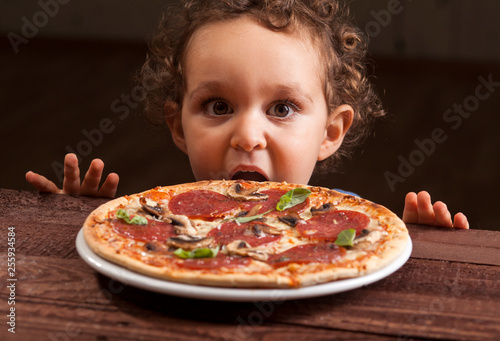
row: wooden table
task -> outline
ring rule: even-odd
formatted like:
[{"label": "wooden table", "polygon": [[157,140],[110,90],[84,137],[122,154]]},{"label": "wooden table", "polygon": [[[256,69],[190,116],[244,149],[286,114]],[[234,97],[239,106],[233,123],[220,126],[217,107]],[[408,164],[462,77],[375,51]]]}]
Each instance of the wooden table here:
[{"label": "wooden table", "polygon": [[[79,256],[75,248],[75,238],[86,216],[106,200],[0,189],[0,227],[2,232],[0,246],[2,265],[0,291],[0,340],[269,340],[409,340],[432,339],[467,340],[500,340],[500,232],[474,230],[458,231],[414,225],[409,226],[414,248],[411,258],[399,271],[378,282],[352,291],[321,297],[281,302],[222,302],[190,299],[154,293],[125,285],[95,272]],[[8,247],[15,247],[15,261],[9,260]],[[15,272],[8,268],[8,263],[15,263]],[[9,237],[15,236],[15,243],[9,244]]]}]

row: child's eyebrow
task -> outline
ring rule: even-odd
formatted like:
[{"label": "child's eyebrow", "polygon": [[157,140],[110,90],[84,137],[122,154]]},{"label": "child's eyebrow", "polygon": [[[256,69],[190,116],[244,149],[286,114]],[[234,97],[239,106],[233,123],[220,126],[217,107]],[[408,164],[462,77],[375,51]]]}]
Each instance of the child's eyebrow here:
[{"label": "child's eyebrow", "polygon": [[282,98],[292,97],[293,98],[312,103],[314,102],[311,95],[303,89],[299,83],[292,83],[287,85],[281,84],[271,85],[270,88],[276,95]]},{"label": "child's eyebrow", "polygon": [[218,93],[223,91],[224,90],[224,86],[220,83],[217,81],[205,81],[207,82],[202,82],[190,93],[188,98],[191,100],[192,99],[201,96],[206,93]]},{"label": "child's eyebrow", "polygon": [[[277,84],[270,84],[265,87],[266,93],[271,93],[281,99],[285,99],[290,97],[298,100],[305,101],[312,103],[314,102],[311,95],[305,91],[299,83],[282,84],[281,83]],[[207,81],[205,82],[201,82],[189,95],[189,99],[195,98],[205,93],[222,92],[226,87],[218,81]]]}]

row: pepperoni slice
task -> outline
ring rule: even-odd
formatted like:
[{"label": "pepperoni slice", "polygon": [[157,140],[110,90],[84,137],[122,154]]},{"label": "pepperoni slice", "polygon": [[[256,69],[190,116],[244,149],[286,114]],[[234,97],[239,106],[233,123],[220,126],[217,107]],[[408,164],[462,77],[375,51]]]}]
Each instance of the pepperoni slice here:
[{"label": "pepperoni slice", "polygon": [[120,219],[114,219],[112,222],[114,231],[118,234],[126,238],[130,238],[136,240],[148,242],[151,242],[155,241],[164,242],[171,236],[175,235],[175,231],[174,226],[168,223],[149,220],[147,225],[142,225],[128,224],[124,222]]},{"label": "pepperoni slice", "polygon": [[356,211],[342,210],[336,211],[329,211],[325,213],[317,215],[308,220],[304,223],[296,226],[297,231],[304,237],[313,239],[328,240],[334,241],[340,232],[346,229],[355,229],[357,235],[369,224],[370,220],[368,216],[362,213]]},{"label": "pepperoni slice", "polygon": [[191,191],[179,194],[173,197],[169,204],[169,209],[175,214],[179,214],[188,216],[192,218],[199,217],[219,217],[224,213],[232,210],[238,207],[239,202],[219,193],[208,190],[193,190]]},{"label": "pepperoni slice", "polygon": [[177,266],[191,269],[206,270],[214,269],[218,269],[222,267],[229,268],[234,268],[240,266],[245,266],[250,263],[250,259],[247,257],[229,256],[219,253],[216,257],[212,258],[187,259],[177,261]]},{"label": "pepperoni slice", "polygon": [[208,233],[208,237],[213,237],[220,244],[228,244],[233,241],[238,240],[244,240],[253,247],[276,241],[280,239],[282,235],[271,235],[267,234],[262,231],[267,225],[263,223],[256,222],[240,223],[241,224],[231,221],[222,224],[220,229],[215,228]]},{"label": "pepperoni slice", "polygon": [[297,246],[279,254],[271,255],[266,262],[275,268],[285,266],[291,263],[298,263],[300,264],[316,262],[325,263],[335,263],[335,261],[341,258],[345,253],[345,249],[332,243],[322,243],[318,244],[309,244]]}]

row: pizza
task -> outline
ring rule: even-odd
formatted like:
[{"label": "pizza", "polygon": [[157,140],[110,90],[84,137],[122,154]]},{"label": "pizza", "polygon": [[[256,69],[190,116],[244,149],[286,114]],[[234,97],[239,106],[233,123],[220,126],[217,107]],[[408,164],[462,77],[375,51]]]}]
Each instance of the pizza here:
[{"label": "pizza", "polygon": [[410,238],[404,223],[393,213],[384,207],[364,199],[325,188],[285,183],[236,180],[217,180],[158,187],[143,192],[114,199],[95,209],[84,222],[83,235],[86,242],[94,253],[111,262],[145,275],[170,281],[209,286],[253,288],[295,288],[366,275],[387,266],[401,255]]}]

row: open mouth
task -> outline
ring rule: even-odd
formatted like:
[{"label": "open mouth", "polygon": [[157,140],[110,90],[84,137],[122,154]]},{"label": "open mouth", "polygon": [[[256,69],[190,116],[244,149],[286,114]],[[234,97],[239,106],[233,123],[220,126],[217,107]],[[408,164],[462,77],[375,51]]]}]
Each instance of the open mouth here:
[{"label": "open mouth", "polygon": [[260,173],[255,171],[239,171],[235,173],[231,179],[232,180],[239,180],[258,181],[262,182],[263,181],[267,181],[266,177]]}]

